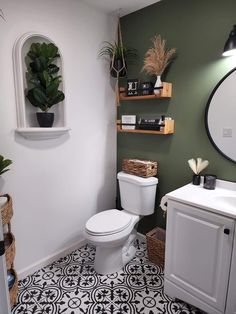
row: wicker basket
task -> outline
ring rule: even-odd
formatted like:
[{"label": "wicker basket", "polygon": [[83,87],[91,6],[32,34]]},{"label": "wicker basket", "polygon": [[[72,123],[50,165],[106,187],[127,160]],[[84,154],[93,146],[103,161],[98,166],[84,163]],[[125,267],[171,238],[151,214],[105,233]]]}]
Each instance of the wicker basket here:
[{"label": "wicker basket", "polygon": [[11,289],[9,290],[9,294],[11,307],[12,307],[17,303],[18,289],[18,279],[16,271],[13,269],[11,269],[11,271],[14,275],[15,276],[15,280],[13,285]]},{"label": "wicker basket", "polygon": [[164,270],[165,256],[165,230],[157,227],[156,228],[147,233],[146,236],[147,245],[148,257],[151,262],[157,265],[162,267]]},{"label": "wicker basket", "polygon": [[142,177],[149,177],[156,176],[157,172],[157,162],[155,161],[146,160],[138,159],[123,159],[122,166],[122,170],[127,173]]},{"label": "wicker basket", "polygon": [[12,200],[11,196],[8,194],[7,194],[0,195],[1,198],[3,198],[3,197],[7,199],[6,203],[0,207],[0,209],[2,220],[2,224],[4,225],[9,223],[13,215]]},{"label": "wicker basket", "polygon": [[5,249],[5,253],[6,265],[7,269],[11,269],[15,256],[16,249],[15,248],[15,238],[13,234],[11,232],[10,225],[9,227],[9,232],[5,234],[4,235]]}]

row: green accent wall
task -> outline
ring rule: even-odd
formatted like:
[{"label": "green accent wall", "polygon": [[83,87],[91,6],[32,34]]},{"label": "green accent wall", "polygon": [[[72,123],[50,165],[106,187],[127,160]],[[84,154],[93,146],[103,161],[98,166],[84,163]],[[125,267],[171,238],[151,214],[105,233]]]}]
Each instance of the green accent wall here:
[{"label": "green accent wall", "polygon": [[128,78],[138,78],[142,81],[151,80],[141,70],[143,63],[143,57],[148,48],[152,45],[150,40],[154,35],[159,34],[166,40],[168,48],[177,47],[177,57],[163,76],[161,80],[173,83],[173,97],[168,100],[133,101],[123,102],[118,110],[118,117],[122,114],[134,114],[138,116],[153,117],[163,114],[172,117],[175,121],[175,134],[166,136],[158,135],[118,133],[118,170],[120,170],[122,159],[135,157],[154,160],[158,161],[158,176],[159,180],[156,203],[156,210],[154,215],[143,218],[139,226],[139,231],[144,233],[150,230],[156,225],[165,227],[165,219],[159,206],[160,198],[168,192],[190,182],[192,178],[192,173],[187,163],[187,159],[201,157],[209,160],[210,164],[205,172],[215,174],[221,179],[236,181],[236,164],[228,160],[218,153],[208,139],[204,123],[205,106],[212,91],[219,80],[230,70],[236,66],[236,58],[223,58],[221,55],[224,44],[232,27],[236,22],[236,0],[162,0],[162,1],[126,16],[121,19],[123,41],[127,45],[138,49],[139,59],[136,65],[129,67]]}]

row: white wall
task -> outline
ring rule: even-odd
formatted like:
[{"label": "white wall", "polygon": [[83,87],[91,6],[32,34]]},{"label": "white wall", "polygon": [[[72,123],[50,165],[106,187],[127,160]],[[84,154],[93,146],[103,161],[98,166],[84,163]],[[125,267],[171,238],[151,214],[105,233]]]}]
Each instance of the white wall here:
[{"label": "white wall", "polygon": [[[110,17],[77,0],[20,0],[0,0],[0,8],[4,11],[6,22],[0,20],[0,154],[13,160],[13,164],[10,171],[0,178],[0,192],[7,192],[12,195],[14,203],[13,231],[16,238],[17,253],[15,266],[19,272],[42,259],[46,258],[82,239],[82,233],[86,220],[97,211],[114,207],[116,191],[116,140],[115,121],[116,111],[113,84],[110,80],[107,65],[97,57],[102,41],[113,39],[115,31],[115,21]],[[54,140],[38,141],[27,140],[15,133],[16,126],[16,113],[13,76],[12,53],[13,44],[18,37],[29,31],[37,31],[48,36],[57,44],[63,56],[66,101],[68,126],[72,128],[70,134]]]}]

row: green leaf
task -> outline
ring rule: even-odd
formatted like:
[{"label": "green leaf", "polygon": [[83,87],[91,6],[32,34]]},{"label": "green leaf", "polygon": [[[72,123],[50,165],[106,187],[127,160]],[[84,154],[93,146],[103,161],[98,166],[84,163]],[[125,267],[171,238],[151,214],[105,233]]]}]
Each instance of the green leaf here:
[{"label": "green leaf", "polygon": [[37,87],[33,89],[33,94],[35,99],[38,103],[42,105],[47,104],[47,97],[45,91],[41,88],[37,88]]},{"label": "green leaf", "polygon": [[48,67],[48,73],[51,74],[55,74],[59,71],[59,67],[54,64],[50,64]]},{"label": "green leaf", "polygon": [[56,81],[52,81],[47,87],[46,90],[46,94],[49,98],[53,97],[52,98],[56,96],[57,94],[57,93],[59,86],[60,82]]},{"label": "green leaf", "polygon": [[44,84],[46,88],[50,85],[51,80],[51,76],[49,75],[47,71],[43,71],[43,77],[45,84]]},{"label": "green leaf", "polygon": [[0,155],[0,175],[10,170],[11,169],[5,169],[12,164],[12,160],[8,159],[4,159],[4,157]]},{"label": "green leaf", "polygon": [[48,106],[49,108],[53,106],[53,105],[58,103],[64,100],[65,98],[64,94],[63,92],[59,90],[54,98],[50,99],[48,102]]},{"label": "green leaf", "polygon": [[33,91],[35,89],[33,88],[29,90],[26,96],[27,98],[33,106],[38,107],[42,106],[41,105],[41,103],[40,103],[35,99]]}]

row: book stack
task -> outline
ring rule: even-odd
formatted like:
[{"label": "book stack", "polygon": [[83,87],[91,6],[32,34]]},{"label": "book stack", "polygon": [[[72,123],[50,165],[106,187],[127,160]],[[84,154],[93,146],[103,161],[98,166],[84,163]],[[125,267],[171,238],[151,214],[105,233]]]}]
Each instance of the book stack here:
[{"label": "book stack", "polygon": [[162,117],[160,118],[151,118],[153,119],[140,118],[138,122],[138,128],[144,130],[154,130],[161,131],[164,127],[164,118]]}]

